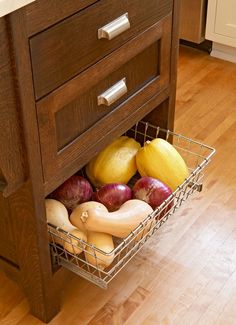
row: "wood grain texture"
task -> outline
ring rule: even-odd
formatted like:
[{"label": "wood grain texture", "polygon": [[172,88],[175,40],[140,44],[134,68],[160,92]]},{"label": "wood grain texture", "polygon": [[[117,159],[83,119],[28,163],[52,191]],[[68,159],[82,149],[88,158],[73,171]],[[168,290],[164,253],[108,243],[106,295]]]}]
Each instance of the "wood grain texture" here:
[{"label": "wood grain texture", "polygon": [[[105,116],[110,113],[118,106],[141,89],[143,86],[157,78],[161,79],[159,74],[160,68],[160,60],[159,56],[160,50],[160,42],[157,41],[142,52],[134,57],[134,58],[112,73],[105,79],[98,83],[95,87],[91,88],[76,100],[56,112],[55,116],[57,152],[63,149],[74,140]],[[114,103],[108,107],[104,105],[98,105],[97,100],[98,96],[124,78],[126,79],[127,93]],[[140,66],[144,67],[140,72]]]},{"label": "wood grain texture", "polygon": [[[87,9],[76,14],[30,39],[31,57],[36,99],[38,99],[47,94],[75,76],[113,51],[132,38],[163,18],[171,12],[172,6],[172,0],[149,0],[147,4],[140,0],[122,1],[112,0],[104,0],[95,3]],[[128,11],[131,28],[111,40],[103,39],[98,39],[97,34],[98,29],[126,13]]]},{"label": "wood grain texture", "polygon": [[23,155],[24,147],[22,142],[21,129],[19,114],[19,105],[17,95],[15,90],[14,73],[14,69],[10,47],[7,22],[7,19],[1,17],[0,22],[0,85],[0,142],[0,191],[5,197],[8,196],[20,187],[23,183],[26,177],[24,159]]},{"label": "wood grain texture", "polygon": [[[236,314],[235,307],[236,285],[236,239],[235,196],[236,176],[235,165],[236,153],[235,149],[236,133],[236,65],[225,61],[218,60],[197,50],[181,47],[179,57],[176,119],[175,130],[213,146],[217,149],[217,154],[206,172],[204,190],[187,203],[161,228],[159,232],[120,273],[109,286],[108,290],[104,291],[74,275],[64,291],[61,312],[48,324],[53,325],[69,324],[73,325],[96,324],[100,322],[111,325],[155,325],[159,324],[182,325],[216,325],[235,324]],[[20,290],[1,273],[0,282],[5,284],[0,287],[0,297],[4,297],[0,306],[0,323],[6,325],[12,324],[37,325],[44,324],[28,314],[28,306]]]},{"label": "wood grain texture", "polygon": [[181,0],[180,21],[180,38],[189,41],[193,42],[198,44],[204,41],[205,37],[206,16],[207,10],[207,0],[195,0],[191,1],[185,0]]},{"label": "wood grain texture", "polygon": [[[118,133],[114,130],[122,127],[122,123],[129,121],[130,128],[134,121],[133,114],[149,100],[168,87],[170,78],[171,16],[167,16],[142,34],[128,42],[117,51],[108,56],[60,88],[38,102],[37,107],[40,130],[40,137],[45,183],[45,193],[47,194],[78,170],[102,148],[98,143],[103,137],[103,148],[105,144],[104,140],[107,136],[110,142]],[[123,77],[127,78],[128,93],[117,103],[108,108],[104,106],[97,106],[96,100],[98,95]],[[64,137],[66,133],[74,131],[72,138],[68,140],[68,136]],[[138,73],[140,65],[144,69],[143,73]],[[60,149],[62,142],[66,140],[66,146]],[[103,133],[106,128],[106,137]],[[94,139],[99,139],[95,144]],[[141,118],[149,112],[145,112]],[[71,121],[72,125],[67,121]]]},{"label": "wood grain texture", "polygon": [[11,45],[14,56],[14,62],[16,69],[16,76],[15,76],[22,120],[22,131],[26,145],[25,156],[28,167],[28,180],[16,191],[9,197],[8,201],[11,217],[14,221],[17,258],[20,271],[20,284],[23,288],[29,302],[31,312],[42,320],[47,321],[53,317],[58,310],[59,306],[52,280],[51,260],[48,242],[47,227],[45,212],[41,162],[39,146],[37,119],[33,93],[31,69],[28,45],[28,41],[25,30],[24,17],[24,11],[16,11],[9,16],[9,31],[11,38]]},{"label": "wood grain texture", "polygon": [[7,259],[11,262],[17,264],[16,243],[15,237],[16,235],[14,226],[14,222],[10,213],[9,201],[7,200],[0,194],[0,227],[1,231],[0,250],[0,256]]},{"label": "wood grain texture", "polygon": [[[79,11],[96,2],[98,0],[79,0],[81,1],[67,0],[66,2],[63,0],[50,0],[52,1],[45,0],[41,0],[31,4],[24,8],[26,17],[26,26],[28,37],[38,33],[65,18],[74,14],[74,13]],[[50,14],[44,14],[48,12]]]}]

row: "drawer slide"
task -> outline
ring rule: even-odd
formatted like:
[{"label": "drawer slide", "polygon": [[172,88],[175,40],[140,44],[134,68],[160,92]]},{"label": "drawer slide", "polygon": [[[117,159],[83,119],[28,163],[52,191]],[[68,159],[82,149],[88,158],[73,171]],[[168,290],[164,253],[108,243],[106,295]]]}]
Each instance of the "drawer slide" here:
[{"label": "drawer slide", "polygon": [[[215,149],[183,136],[170,131],[162,129],[141,120],[125,134],[139,141],[143,145],[147,140],[151,140],[157,137],[161,137],[171,142],[181,155],[185,161],[189,169],[189,175],[181,185],[155,210],[142,221],[137,228],[132,231],[126,238],[122,239],[114,238],[115,247],[112,252],[106,253],[91,245],[86,243],[61,229],[48,223],[48,229],[50,236],[50,243],[54,262],[66,268],[88,280],[105,289],[108,284],[142,247],[186,200],[194,193],[202,190],[202,185],[205,167],[207,166],[215,152]],[[73,246],[76,240],[79,246],[84,245],[84,251],[79,255],[74,254],[67,251],[61,246],[57,244],[58,238],[69,243]],[[103,270],[99,269],[100,261],[104,255],[104,259],[111,254],[115,257],[111,265]],[[89,263],[86,259],[84,252],[87,254],[92,254],[97,263],[97,267]]]}]

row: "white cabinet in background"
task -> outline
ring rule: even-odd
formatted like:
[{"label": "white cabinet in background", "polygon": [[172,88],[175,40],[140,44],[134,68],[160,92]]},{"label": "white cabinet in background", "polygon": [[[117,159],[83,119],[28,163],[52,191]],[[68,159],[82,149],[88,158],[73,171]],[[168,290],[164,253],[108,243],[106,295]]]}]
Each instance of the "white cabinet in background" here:
[{"label": "white cabinet in background", "polygon": [[211,55],[217,57],[227,60],[231,61],[236,62],[236,0],[208,0],[207,20],[206,29],[206,39],[213,41],[213,46]]},{"label": "white cabinet in background", "polygon": [[180,0],[180,39],[181,39],[199,44],[205,40],[205,30],[206,18],[207,0],[192,0],[194,1],[186,0]]}]

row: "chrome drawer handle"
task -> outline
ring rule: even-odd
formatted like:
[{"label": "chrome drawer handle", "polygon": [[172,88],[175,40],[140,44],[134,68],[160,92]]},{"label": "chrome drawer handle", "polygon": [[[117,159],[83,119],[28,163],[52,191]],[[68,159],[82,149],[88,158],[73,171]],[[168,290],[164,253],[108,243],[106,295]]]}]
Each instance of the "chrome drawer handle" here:
[{"label": "chrome drawer handle", "polygon": [[97,97],[97,101],[98,105],[104,105],[109,106],[111,105],[120,98],[126,93],[127,93],[126,78],[124,78],[115,84],[110,88],[103,93]]},{"label": "chrome drawer handle", "polygon": [[121,16],[113,21],[104,26],[99,29],[98,30],[98,39],[105,38],[109,40],[110,40],[117,36],[123,32],[130,28],[130,23],[128,17],[128,13],[125,13],[125,14]]}]

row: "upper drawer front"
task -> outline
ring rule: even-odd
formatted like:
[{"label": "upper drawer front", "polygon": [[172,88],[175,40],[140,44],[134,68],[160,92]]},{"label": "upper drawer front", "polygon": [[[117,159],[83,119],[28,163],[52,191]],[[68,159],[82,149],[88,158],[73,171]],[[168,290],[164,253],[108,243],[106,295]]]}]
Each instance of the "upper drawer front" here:
[{"label": "upper drawer front", "polygon": [[81,0],[77,1],[73,0],[56,0],[52,1],[44,0],[36,1],[25,7],[25,18],[27,33],[29,37],[44,30],[64,19],[85,8],[96,2],[98,0]]},{"label": "upper drawer front", "polygon": [[[172,11],[172,0],[151,0],[147,1],[139,0],[119,0],[102,0],[93,5],[48,29],[38,34],[30,39],[30,46],[36,99],[40,98],[58,87],[126,42],[141,31],[144,30]],[[104,26],[112,22],[123,15],[124,20],[115,25],[116,35],[113,39],[109,40],[105,38],[98,39],[98,30]],[[124,19],[127,12],[128,22]]]},{"label": "upper drawer front", "polygon": [[[89,160],[105,142],[118,135],[121,131],[120,124],[129,122],[131,127],[135,120],[132,116],[137,113],[146,102],[163,90],[168,88],[169,82],[170,49],[171,29],[171,16],[168,16],[145,32],[123,45],[118,50],[107,56],[44,98],[38,101],[37,108],[41,148],[43,164],[46,195],[50,192]],[[120,82],[120,87],[116,85]]]}]

